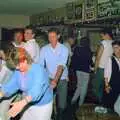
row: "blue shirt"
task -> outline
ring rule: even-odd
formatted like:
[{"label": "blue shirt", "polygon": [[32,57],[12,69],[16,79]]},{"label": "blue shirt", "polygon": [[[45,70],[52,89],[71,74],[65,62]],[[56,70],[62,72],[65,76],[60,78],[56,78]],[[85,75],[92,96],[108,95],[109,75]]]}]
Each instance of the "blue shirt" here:
[{"label": "blue shirt", "polygon": [[52,88],[50,88],[48,76],[45,71],[43,67],[38,64],[32,64],[31,68],[26,72],[24,76],[23,75],[20,71],[15,71],[13,75],[11,80],[6,84],[1,87],[3,88],[1,88],[3,92],[6,96],[11,96],[11,95],[19,90],[21,90],[25,96],[31,96],[32,98],[32,102],[35,102],[36,105],[43,105],[49,103],[51,100],[52,102],[53,94]]},{"label": "blue shirt", "polygon": [[68,72],[66,64],[67,64],[68,56],[68,48],[63,45],[64,44],[57,43],[56,47],[54,48],[50,45],[52,44],[49,44],[43,47],[40,52],[40,64],[46,67],[48,73],[50,78],[54,79],[55,76],[57,71],[57,67],[60,65],[63,65],[64,66],[64,70],[61,77],[61,80],[67,79],[68,77]]}]

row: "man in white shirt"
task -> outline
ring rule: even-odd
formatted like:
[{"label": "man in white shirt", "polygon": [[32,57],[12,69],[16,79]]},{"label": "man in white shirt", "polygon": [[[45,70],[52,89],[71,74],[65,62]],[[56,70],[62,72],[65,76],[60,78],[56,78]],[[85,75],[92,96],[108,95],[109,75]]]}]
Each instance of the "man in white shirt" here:
[{"label": "man in white shirt", "polygon": [[104,71],[105,65],[107,62],[108,58],[112,56],[113,51],[112,46],[112,32],[110,30],[106,29],[102,31],[101,34],[102,40],[96,56],[95,65],[95,74],[96,72],[95,76],[94,87],[94,92],[98,100],[99,104],[101,104],[103,95],[104,87]]},{"label": "man in white shirt", "polygon": [[25,50],[30,54],[34,62],[34,63],[38,63],[39,61],[40,52],[39,54],[40,50],[38,43],[35,41],[34,36],[35,38],[35,33],[34,29],[30,26],[27,26],[24,31],[24,38],[26,42],[24,45]]}]

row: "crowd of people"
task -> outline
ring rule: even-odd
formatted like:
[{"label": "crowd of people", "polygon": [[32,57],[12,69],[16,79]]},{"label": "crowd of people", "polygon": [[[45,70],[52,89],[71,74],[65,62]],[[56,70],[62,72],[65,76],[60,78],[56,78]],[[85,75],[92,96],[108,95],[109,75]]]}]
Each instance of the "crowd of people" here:
[{"label": "crowd of people", "polygon": [[[91,50],[89,38],[85,37],[81,38],[80,44],[75,45],[75,39],[71,35],[64,43],[60,43],[59,38],[60,38],[60,34],[58,30],[54,28],[48,29],[48,39],[49,43],[41,48],[39,46],[35,39],[35,30],[31,26],[27,26],[24,30],[24,33],[19,30],[14,32],[14,39],[8,46],[8,50],[0,50],[0,109],[0,120],[7,120],[15,117],[20,114],[20,120],[34,120],[32,119],[41,120],[48,120],[52,119],[56,114],[55,120],[63,120],[65,110],[67,106],[68,87],[69,77],[69,69],[72,65],[72,69],[76,72],[77,82],[76,89],[71,101],[71,106],[79,100],[78,105],[80,106],[84,104],[86,95],[87,95],[88,85],[90,80],[91,66],[94,67],[94,71],[95,77],[93,84],[93,93],[96,97],[96,101],[98,101],[98,105],[95,109],[95,112],[99,112],[106,113],[110,110],[114,111],[120,115],[120,78],[120,41],[116,40],[113,40],[112,31],[104,29],[100,34],[102,39],[99,44],[98,50],[96,52],[95,64],[92,59],[93,55]],[[72,51],[72,46],[75,48]],[[52,106],[55,105],[55,107]]]}]

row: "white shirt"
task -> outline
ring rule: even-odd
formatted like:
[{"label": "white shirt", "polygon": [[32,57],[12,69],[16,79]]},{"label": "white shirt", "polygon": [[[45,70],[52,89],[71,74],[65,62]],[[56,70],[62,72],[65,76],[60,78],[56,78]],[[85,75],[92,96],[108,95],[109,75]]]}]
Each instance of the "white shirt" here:
[{"label": "white shirt", "polygon": [[67,64],[68,56],[68,51],[67,46],[66,48],[63,44],[57,43],[56,47],[54,48],[52,48],[51,44],[49,44],[43,47],[40,52],[40,63],[42,66],[46,66],[47,70],[48,73],[50,78],[54,79],[55,76],[57,71],[57,67],[60,65],[63,65],[64,66],[64,70],[61,77],[61,80],[68,79],[68,72],[66,64]]},{"label": "white shirt", "polygon": [[[110,82],[110,80],[112,72],[112,63],[111,56],[107,61],[106,65],[105,66],[104,73],[104,77],[107,78],[108,78],[108,82]],[[120,71],[120,60],[117,59],[119,58],[114,57],[118,64],[119,68]]]},{"label": "white shirt", "polygon": [[34,62],[37,63],[39,62],[40,53],[40,49],[38,43],[34,40],[36,39],[32,39],[30,40],[25,43],[24,44],[23,46],[25,49],[31,56]]},{"label": "white shirt", "polygon": [[23,47],[24,43],[25,42],[21,42],[21,43],[22,44],[18,45],[14,42],[11,43],[15,46],[13,47]]},{"label": "white shirt", "polygon": [[103,45],[104,49],[104,50],[100,59],[99,67],[102,68],[104,68],[106,63],[107,63],[108,58],[112,56],[113,51],[112,44],[112,40],[104,40],[100,43]]}]

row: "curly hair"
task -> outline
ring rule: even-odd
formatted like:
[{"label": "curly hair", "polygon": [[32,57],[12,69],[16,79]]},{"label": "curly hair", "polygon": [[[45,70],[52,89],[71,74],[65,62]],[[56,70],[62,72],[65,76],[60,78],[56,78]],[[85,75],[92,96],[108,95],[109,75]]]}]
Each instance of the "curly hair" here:
[{"label": "curly hair", "polygon": [[31,57],[24,48],[16,47],[12,47],[12,49],[9,49],[9,50],[6,55],[6,63],[7,67],[13,70],[15,70],[17,65],[25,60],[27,60],[28,65],[29,64],[32,64],[33,61]]}]

